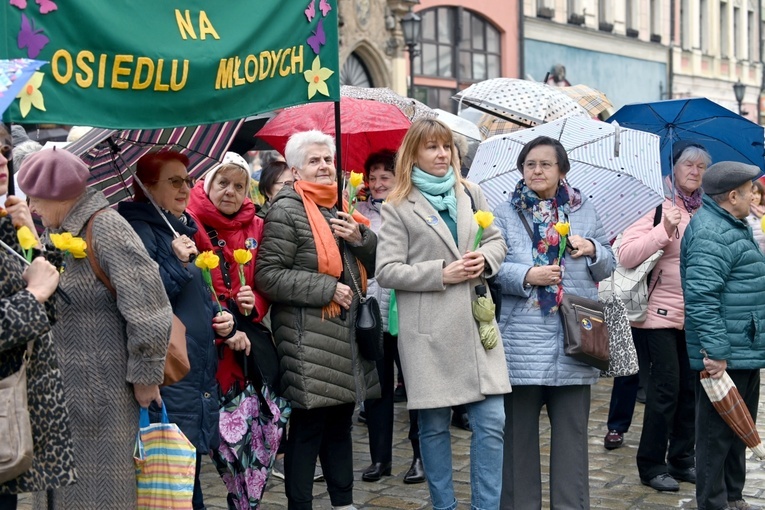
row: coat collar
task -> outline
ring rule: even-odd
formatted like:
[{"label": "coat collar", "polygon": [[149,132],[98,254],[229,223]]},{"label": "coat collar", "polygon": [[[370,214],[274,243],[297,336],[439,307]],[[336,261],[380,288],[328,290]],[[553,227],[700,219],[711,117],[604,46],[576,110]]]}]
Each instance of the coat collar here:
[{"label": "coat collar", "polygon": [[75,235],[83,235],[83,229],[92,215],[96,212],[109,206],[109,202],[101,192],[89,187],[75,204],[63,220],[60,228],[56,229],[51,229],[52,232],[69,232]]},{"label": "coat collar", "polygon": [[707,195],[704,195],[702,199],[703,204],[703,208],[705,208],[731,225],[732,227],[737,228],[748,229],[749,227],[745,217],[743,220],[735,217],[729,212],[723,208]]},{"label": "coat collar", "polygon": [[457,202],[457,235],[459,246],[455,242],[448,227],[442,219],[440,215],[418,189],[415,186],[407,198],[413,205],[413,210],[428,227],[433,229],[458,260],[469,250],[471,241],[471,232],[474,222],[470,199],[466,194],[463,185],[458,182],[455,191]]}]

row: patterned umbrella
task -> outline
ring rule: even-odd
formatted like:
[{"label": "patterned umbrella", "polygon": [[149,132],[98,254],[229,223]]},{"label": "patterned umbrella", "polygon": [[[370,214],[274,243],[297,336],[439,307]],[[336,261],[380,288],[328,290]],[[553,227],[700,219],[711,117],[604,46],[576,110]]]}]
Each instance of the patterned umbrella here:
[{"label": "patterned umbrella", "polygon": [[132,173],[128,167],[134,165],[141,157],[150,152],[166,149],[180,152],[188,157],[190,161],[188,173],[197,178],[221,160],[243,120],[232,121],[208,125],[150,130],[126,130],[92,129],[75,142],[65,148],[81,158],[91,170],[89,184],[103,191],[109,201],[113,204],[132,196],[130,191],[133,178]]},{"label": "patterned umbrella", "polygon": [[526,127],[532,127],[547,122],[571,116],[589,117],[588,112],[574,100],[561,92],[559,88],[533,81],[508,78],[495,78],[474,84],[455,95],[453,99],[485,112]]},{"label": "patterned umbrella", "polygon": [[570,97],[585,109],[592,117],[596,117],[603,112],[613,108],[613,105],[607,97],[600,91],[583,84],[558,88],[558,90]]},{"label": "patterned umbrella", "polygon": [[436,117],[436,113],[426,105],[415,99],[402,96],[390,89],[383,87],[376,88],[358,87],[345,85],[341,87],[341,96],[359,99],[369,100],[396,106],[412,122],[421,118],[432,118]]},{"label": "patterned umbrella", "polygon": [[759,458],[765,461],[765,447],[762,442],[751,415],[738,390],[727,372],[723,373],[722,377],[716,379],[711,377],[707,371],[700,371],[701,383],[713,406],[724,420],[738,436],[755,454]]},{"label": "patterned umbrella", "polygon": [[487,113],[482,116],[478,124],[478,128],[484,140],[496,135],[513,133],[527,128],[527,126],[523,126],[516,123],[499,118],[492,114]]},{"label": "patterned umbrella", "polygon": [[526,143],[539,136],[549,136],[560,141],[567,151],[571,166],[567,179],[572,186],[578,188],[595,206],[609,238],[614,238],[631,224],[663,201],[663,188],[659,160],[659,139],[656,135],[590,119],[571,117],[507,135],[499,135],[485,141],[479,147],[467,178],[481,186],[492,209],[510,198],[521,175],[516,166],[519,153]]}]

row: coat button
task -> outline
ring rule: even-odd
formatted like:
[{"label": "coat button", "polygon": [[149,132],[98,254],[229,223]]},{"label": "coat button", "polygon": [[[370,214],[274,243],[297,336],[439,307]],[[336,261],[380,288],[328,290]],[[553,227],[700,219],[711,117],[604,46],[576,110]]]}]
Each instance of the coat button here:
[{"label": "coat button", "polygon": [[210,398],[210,396],[211,396],[209,392],[205,392],[203,396],[205,397],[203,398]]}]

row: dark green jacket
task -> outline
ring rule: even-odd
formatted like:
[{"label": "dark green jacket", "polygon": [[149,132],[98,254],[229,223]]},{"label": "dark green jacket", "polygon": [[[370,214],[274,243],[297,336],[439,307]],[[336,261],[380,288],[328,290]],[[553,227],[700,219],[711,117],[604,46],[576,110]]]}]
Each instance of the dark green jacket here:
[{"label": "dark green jacket", "polygon": [[708,197],[704,196],[704,205],[692,219],[683,237],[681,251],[681,274],[685,303],[686,323],[686,340],[691,366],[695,370],[703,370],[703,355],[699,352],[703,348],[712,360],[726,360],[729,369],[765,369],[765,257],[754,240],[751,229],[744,220],[738,220]]},{"label": "dark green jacket", "polygon": [[[350,270],[361,287],[357,258],[365,267],[369,276],[374,275],[377,238],[374,232],[362,225],[363,242],[360,246],[354,247],[345,242],[344,270],[342,282],[354,289],[354,297],[350,312],[345,314],[345,318],[322,319],[322,307],[332,302],[338,279],[318,272],[318,262],[314,239],[301,198],[295,191],[285,189],[277,195],[270,207],[266,218],[263,237],[256,264],[255,286],[272,302],[271,317],[272,330],[280,361],[282,395],[292,401],[293,407],[311,409],[362,401],[367,398],[379,397],[380,389],[375,364],[364,359],[359,355],[354,336],[354,325],[359,298],[349,274]],[[336,210],[320,208],[325,218],[336,217]]]}]

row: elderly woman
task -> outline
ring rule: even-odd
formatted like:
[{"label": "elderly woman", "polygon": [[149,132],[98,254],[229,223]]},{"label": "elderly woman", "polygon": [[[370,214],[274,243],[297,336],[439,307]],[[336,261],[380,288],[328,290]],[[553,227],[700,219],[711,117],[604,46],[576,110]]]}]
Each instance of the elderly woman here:
[{"label": "elderly woman", "polygon": [[[135,230],[152,259],[157,262],[165,293],[169,299],[173,310],[186,328],[187,349],[191,370],[183,379],[170,386],[162,387],[161,392],[171,422],[176,423],[197,450],[196,473],[192,503],[194,509],[205,509],[199,478],[202,455],[219,446],[219,388],[215,377],[218,363],[215,341],[216,336],[229,340],[236,332],[234,317],[227,311],[219,312],[210,291],[205,284],[200,270],[190,259],[198,252],[192,240],[197,231],[196,222],[185,212],[192,182],[186,170],[188,159],[180,153],[168,151],[146,155],[138,161],[136,174],[156,204],[163,210],[164,220],[139,185],[134,185],[134,202],[120,202],[118,210]],[[166,220],[179,235],[175,237]],[[155,416],[160,409],[153,410]]]},{"label": "elderly woman", "polygon": [[747,221],[753,232],[753,236],[761,251],[765,252],[765,232],[763,232],[763,217],[765,214],[765,185],[762,180],[755,180],[752,184],[752,202],[750,208],[750,213],[747,217]]},{"label": "elderly woman", "polygon": [[471,487],[473,508],[498,508],[500,495],[504,415],[502,395],[511,391],[501,345],[487,349],[482,343],[470,303],[477,297],[474,288],[498,270],[507,250],[499,232],[493,225],[485,229],[478,248],[473,246],[479,227],[474,218],[473,203],[478,209],[487,210],[488,205],[479,187],[461,179],[458,172],[460,165],[451,130],[443,122],[424,118],[413,123],[405,136],[397,156],[396,169],[397,183],[383,206],[376,277],[378,285],[396,290],[399,318],[399,353],[406,383],[409,409],[419,410],[420,448],[433,508],[450,510],[457,507],[453,484],[450,434],[451,406],[465,403],[472,428],[471,451]]},{"label": "elderly woman", "polygon": [[264,220],[271,203],[278,192],[284,187],[292,187],[294,181],[291,169],[285,161],[276,160],[269,163],[262,168],[258,188],[261,195],[265,197],[265,202],[260,208],[256,214]]},{"label": "elderly woman", "polygon": [[[27,402],[34,441],[33,460],[31,468],[15,478],[0,484],[0,509],[13,510],[17,507],[17,494],[54,489],[74,482],[75,476],[69,418],[64,395],[63,383],[50,331],[56,318],[53,294],[58,285],[60,275],[54,266],[41,257],[36,257],[27,269],[18,260],[4,249],[0,249],[0,349],[0,381],[20,370],[28,342],[33,342],[27,370]],[[21,254],[15,226],[25,224],[17,218],[30,218],[24,201],[19,201],[8,208],[14,210],[15,216],[0,215],[0,239]],[[12,147],[10,137],[4,125],[0,124],[0,196],[7,193],[10,176],[9,165]]]},{"label": "elderly woman", "polygon": [[[522,176],[509,200],[499,205],[495,211],[497,224],[508,245],[508,253],[497,275],[503,294],[500,325],[513,392],[505,396],[505,438],[501,508],[542,509],[542,483],[539,441],[541,408],[546,407],[552,429],[550,461],[550,504],[552,508],[589,509],[588,446],[587,436],[590,405],[590,386],[598,381],[599,371],[591,366],[564,355],[563,329],[558,310],[564,293],[597,300],[597,282],[609,276],[615,267],[615,260],[600,220],[592,204],[577,190],[568,185],[565,178],[570,166],[566,151],[558,141],[547,137],[538,137],[523,146],[516,165]],[[560,237],[554,227],[557,222],[570,222],[570,232],[567,243],[571,250],[558,259]]]},{"label": "elderly woman", "polygon": [[[159,385],[163,380],[164,365],[172,319],[170,307],[157,273],[157,267],[128,223],[111,208],[102,193],[85,187],[90,172],[81,160],[67,151],[52,149],[29,155],[19,173],[19,185],[29,198],[31,210],[40,215],[46,230],[42,240],[47,242],[50,234],[67,232],[84,239],[89,226],[92,230],[92,242],[85,250],[97,261],[116,292],[116,299],[96,274],[88,258],[75,258],[71,252],[66,254],[59,285],[71,299],[71,304],[58,299],[59,320],[53,328],[53,341],[63,377],[66,402],[70,414],[77,484],[55,491],[54,508],[79,509],[106,508],[133,510],[136,506],[136,489],[133,453],[138,426],[138,408],[160,401]],[[36,506],[40,506],[46,493],[35,493]]]},{"label": "elderly woman", "polygon": [[[666,178],[666,197],[661,207],[660,221],[655,222],[655,212],[651,211],[625,231],[618,252],[620,263],[627,268],[636,267],[660,249],[664,252],[652,272],[652,279],[648,282],[649,296],[645,322],[632,323],[633,338],[647,346],[651,362],[651,371],[647,390],[643,426],[637,457],[637,464],[641,482],[659,491],[678,491],[678,480],[695,483],[696,477],[695,468],[694,377],[689,364],[685,341],[683,295],[679,269],[681,240],[691,217],[702,205],[702,177],[712,158],[701,145],[688,142],[677,142],[673,149],[674,155],[673,178]],[[627,401],[634,407],[634,392]],[[636,390],[637,381],[631,381]]]},{"label": "elderly woman", "polygon": [[[239,154],[227,152],[221,163],[210,170],[192,189],[187,211],[198,226],[194,239],[199,251],[212,251],[220,257],[220,266],[211,272],[213,286],[218,297],[236,315],[238,332],[227,342],[219,345],[219,362],[216,376],[226,400],[244,390],[246,383],[243,367],[245,362],[243,356],[249,356],[251,349],[258,373],[248,373],[248,380],[256,380],[261,375],[264,383],[272,387],[278,382],[278,360],[269,330],[260,325],[268,310],[268,302],[258,294],[253,293],[255,262],[260,246],[263,230],[263,220],[255,215],[255,205],[246,195],[250,181],[248,164]],[[243,266],[245,284],[240,283],[239,266],[234,257],[234,250],[248,250],[253,260]],[[229,495],[229,506],[234,509],[233,495]]]},{"label": "elderly woman", "polygon": [[334,166],[335,148],[333,138],[316,130],[294,134],[286,144],[285,155],[295,181],[294,189],[284,188],[274,199],[266,220],[263,239],[256,266],[256,287],[272,302],[271,323],[280,361],[282,393],[293,405],[285,454],[285,487],[289,508],[299,510],[312,508],[312,489],[316,457],[320,458],[333,508],[353,509],[353,468],[351,422],[355,402],[379,396],[379,385],[374,363],[362,358],[356,343],[354,326],[361,292],[366,288],[367,274],[374,274],[376,237],[364,222],[369,222],[358,213],[352,215],[336,209],[337,197],[336,170]]}]

